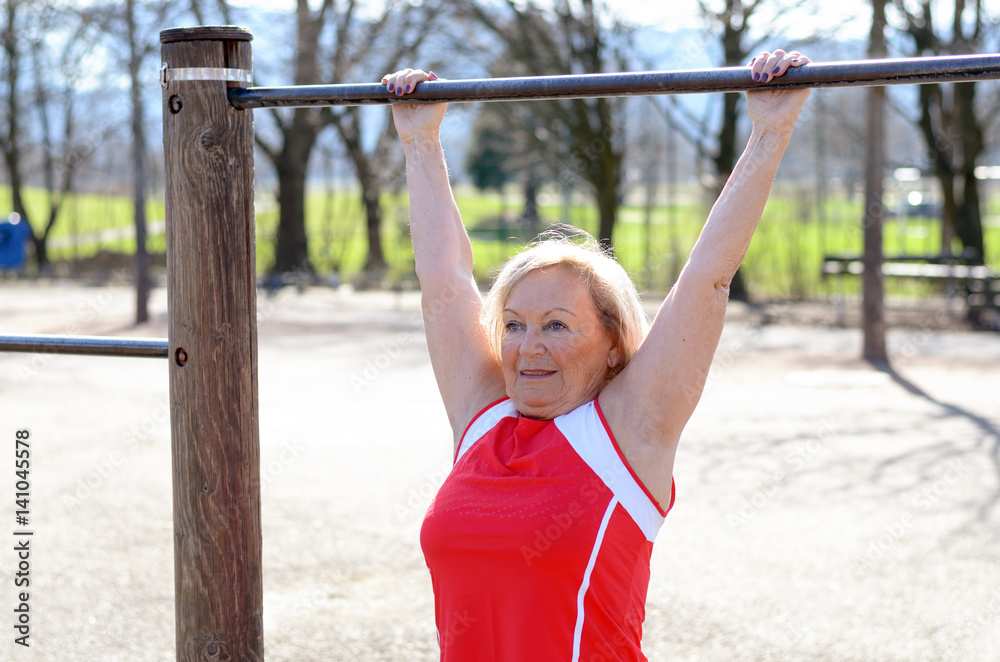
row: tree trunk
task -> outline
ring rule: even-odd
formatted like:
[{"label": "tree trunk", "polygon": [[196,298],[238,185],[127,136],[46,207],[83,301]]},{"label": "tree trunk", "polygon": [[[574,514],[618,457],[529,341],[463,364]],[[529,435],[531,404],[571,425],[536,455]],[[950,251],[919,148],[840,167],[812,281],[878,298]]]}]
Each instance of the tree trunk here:
[{"label": "tree trunk", "polygon": [[377,176],[369,170],[361,177],[362,185],[362,197],[365,210],[368,245],[368,253],[364,267],[365,272],[372,276],[381,277],[387,268],[381,241],[381,224],[382,220],[380,200],[381,187]]},{"label": "tree trunk", "polygon": [[[621,167],[624,156],[623,150],[617,150],[608,137],[613,135],[614,127],[610,114],[610,108],[605,104],[600,107],[598,115],[602,121],[597,128],[600,132],[587,142],[586,151],[592,160],[593,166],[586,169],[590,182],[594,188],[599,215],[598,240],[604,245],[609,247],[613,245],[613,234],[617,218],[617,213],[621,183]],[[603,145],[599,151],[594,148],[597,143]],[[602,103],[607,99],[597,99]]]},{"label": "tree trunk", "polygon": [[953,84],[956,119],[962,147],[962,159],[958,170],[962,180],[961,202],[955,220],[955,230],[963,245],[965,253],[977,264],[983,264],[985,251],[978,180],[975,175],[976,162],[984,147],[983,132],[975,114],[975,83]]},{"label": "tree trunk", "polygon": [[[921,114],[919,125],[932,159],[935,173],[940,182],[943,202],[941,236],[942,252],[952,253],[953,237],[962,241],[964,254],[975,262],[981,262],[985,256],[978,180],[974,173],[976,161],[984,149],[983,124],[975,109],[975,82],[947,85],[920,85]],[[964,1],[953,4],[953,20],[947,29],[935,31],[932,3],[924,0],[916,14],[903,10],[908,23],[906,32],[912,39],[917,54],[971,53],[981,49],[984,35],[984,11],[981,2],[976,2],[970,9]]]},{"label": "tree trunk", "polygon": [[139,74],[143,58],[136,29],[134,0],[127,0],[126,13],[130,51],[129,67],[131,86],[133,157],[133,191],[135,235],[136,325],[149,321],[148,304],[151,288],[150,261],[146,246],[147,232],[145,209],[146,205],[146,150],[144,128],[144,115],[141,95],[142,85]]},{"label": "tree trunk", "polygon": [[284,130],[284,143],[280,152],[273,154],[265,150],[275,166],[278,182],[279,219],[275,250],[275,262],[269,275],[271,279],[280,279],[281,274],[294,272],[311,277],[315,271],[309,257],[305,222],[307,170],[311,154],[323,125],[321,118],[317,111],[305,108],[295,108],[291,123]]},{"label": "tree trunk", "polygon": [[[37,235],[32,231],[31,239],[37,265],[40,272],[48,266],[49,262],[49,258],[47,254],[47,242],[44,235]],[[28,223],[22,214],[22,222]]]},{"label": "tree trunk", "polygon": [[723,105],[722,124],[718,136],[718,150],[713,159],[720,190],[735,166],[736,154],[737,127],[739,115],[739,103],[744,96],[736,93],[725,93],[723,97]]},{"label": "tree trunk", "polygon": [[942,253],[947,254],[953,253],[952,246],[955,237],[956,221],[958,214],[958,204],[955,194],[955,176],[949,164],[947,168],[938,169],[936,173],[941,189],[942,200],[941,207],[942,237]]},{"label": "tree trunk", "polygon": [[532,230],[537,230],[540,220],[538,212],[536,177],[533,172],[529,172],[524,184],[524,208],[522,218],[524,228]]},{"label": "tree trunk", "polygon": [[[717,192],[720,195],[735,166],[737,158],[737,132],[741,105],[744,101],[744,95],[736,93],[723,94],[723,105],[722,122],[717,141],[717,152],[713,159],[716,172]],[[722,42],[725,66],[740,66],[746,63],[747,49],[743,44],[743,38],[748,29],[750,16],[755,10],[755,6],[744,7],[733,0],[727,0],[725,9]],[[730,300],[749,302],[750,298],[743,275],[742,267],[738,267],[730,284],[729,296]]]},{"label": "tree trunk", "polygon": [[367,283],[380,281],[387,267],[381,241],[381,182],[369,156],[362,147],[359,127],[360,121],[358,109],[354,107],[342,113],[333,115],[333,122],[345,146],[348,156],[351,160],[361,188],[362,203],[365,211],[368,248],[364,269],[364,279]]},{"label": "tree trunk", "polygon": [[305,201],[306,173],[305,162],[291,157],[288,153],[293,151],[287,148],[276,166],[278,177],[278,193],[279,219],[275,250],[275,261],[270,274],[272,278],[287,273],[304,271],[309,273],[313,271],[308,258],[308,247],[305,228]]},{"label": "tree trunk", "polygon": [[[882,230],[883,211],[884,126],[885,87],[872,87],[867,90],[867,120],[868,128],[866,162],[865,213],[863,220],[863,234],[864,238],[862,287],[863,291],[862,315],[863,335],[863,358],[873,363],[882,364],[888,361],[885,340],[884,298]],[[873,0],[873,16],[868,54],[870,58],[883,58],[887,55],[884,34],[885,24],[885,0]]]},{"label": "tree trunk", "polygon": [[[48,262],[44,237],[40,238],[35,234],[22,198],[23,175],[21,169],[20,139],[22,132],[20,124],[21,112],[18,102],[18,87],[20,68],[20,53],[18,49],[17,2],[9,1],[7,5],[7,21],[3,36],[3,46],[6,57],[6,68],[4,74],[9,92],[7,100],[7,123],[6,134],[0,142],[8,172],[12,201],[12,208],[31,231],[31,237],[35,250],[36,263],[40,271]],[[41,254],[38,250],[41,245]]]},{"label": "tree trunk", "polygon": [[985,246],[981,215],[980,199],[977,179],[973,173],[969,172],[963,178],[963,197],[962,204],[956,216],[956,232],[964,247],[964,254],[973,264],[984,264]]},{"label": "tree trunk", "polygon": [[[283,135],[283,143],[280,148],[272,148],[258,142],[274,165],[278,178],[279,221],[275,250],[275,262],[269,275],[271,282],[280,282],[281,274],[295,272],[313,277],[314,269],[309,257],[305,220],[306,173],[310,156],[318,136],[324,127],[323,111],[297,107],[292,113],[291,121],[287,123],[274,114]],[[295,85],[320,84],[319,51],[319,39],[325,25],[327,12],[332,4],[326,1],[316,13],[312,11],[307,0],[296,0],[296,36],[293,81]]]},{"label": "tree trunk", "polygon": [[38,112],[42,141],[42,149],[44,180],[49,209],[48,220],[40,232],[33,232],[33,242],[40,272],[50,262],[47,254],[47,241],[52,228],[58,218],[60,199],[57,193],[56,178],[56,162],[51,131],[49,108],[51,102],[47,86],[46,69],[43,59],[41,42],[32,43],[35,85],[35,106]]}]

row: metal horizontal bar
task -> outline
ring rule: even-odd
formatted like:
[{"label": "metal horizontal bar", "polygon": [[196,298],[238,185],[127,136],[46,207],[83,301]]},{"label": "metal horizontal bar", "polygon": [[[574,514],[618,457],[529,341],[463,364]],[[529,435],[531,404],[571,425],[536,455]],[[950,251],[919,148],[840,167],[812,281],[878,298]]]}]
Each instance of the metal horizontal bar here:
[{"label": "metal horizontal bar", "polygon": [[[711,69],[480,79],[424,81],[411,93],[400,99],[377,83],[235,88],[229,91],[230,102],[237,108],[345,106],[410,103],[504,101],[700,93],[739,92],[766,86],[753,82],[746,67],[725,67]],[[791,69],[775,82],[765,84],[768,89],[840,87],[959,82],[1000,79],[1000,54],[985,54],[815,63]]]},{"label": "metal horizontal bar", "polygon": [[21,335],[14,336],[0,336],[0,352],[20,352],[139,357],[168,358],[168,339],[150,338],[128,338],[92,336]]}]

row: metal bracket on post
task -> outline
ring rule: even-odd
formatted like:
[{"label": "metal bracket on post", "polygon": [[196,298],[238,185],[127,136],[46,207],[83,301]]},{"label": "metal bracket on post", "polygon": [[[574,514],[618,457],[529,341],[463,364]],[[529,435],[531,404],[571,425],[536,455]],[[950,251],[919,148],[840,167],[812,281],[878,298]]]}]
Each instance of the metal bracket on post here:
[{"label": "metal bracket on post", "polygon": [[167,89],[170,81],[220,81],[241,83],[242,88],[252,86],[252,72],[246,69],[201,67],[187,68],[170,68],[167,62],[162,62],[160,70],[160,84],[163,89]]}]

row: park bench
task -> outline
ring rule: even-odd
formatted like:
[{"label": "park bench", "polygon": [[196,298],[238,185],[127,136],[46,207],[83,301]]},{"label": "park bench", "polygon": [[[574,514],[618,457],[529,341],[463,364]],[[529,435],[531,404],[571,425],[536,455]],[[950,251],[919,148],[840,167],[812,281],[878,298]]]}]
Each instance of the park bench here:
[{"label": "park bench", "polygon": [[[936,255],[898,255],[885,257],[882,266],[884,276],[941,283],[949,299],[961,295],[965,300],[970,321],[987,326],[995,326],[995,321],[1000,313],[1000,274],[983,264],[971,264],[968,258],[961,255],[940,254]],[[826,255],[823,260],[821,271],[823,278],[861,275],[865,269],[860,256]],[[994,322],[987,321],[992,317]]]}]

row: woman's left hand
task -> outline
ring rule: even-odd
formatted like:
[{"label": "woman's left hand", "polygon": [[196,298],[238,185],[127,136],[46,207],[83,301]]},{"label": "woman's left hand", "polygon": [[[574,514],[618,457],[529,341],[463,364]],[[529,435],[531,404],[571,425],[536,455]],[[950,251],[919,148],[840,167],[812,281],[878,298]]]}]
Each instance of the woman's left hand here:
[{"label": "woman's left hand", "polygon": [[772,52],[763,51],[750,62],[750,75],[762,84],[760,89],[746,92],[746,96],[749,115],[755,127],[767,128],[784,133],[790,133],[810,93],[809,89],[765,91],[765,85],[774,81],[785,73],[789,67],[798,67],[810,62],[809,58],[796,51],[786,52],[779,49]]}]

